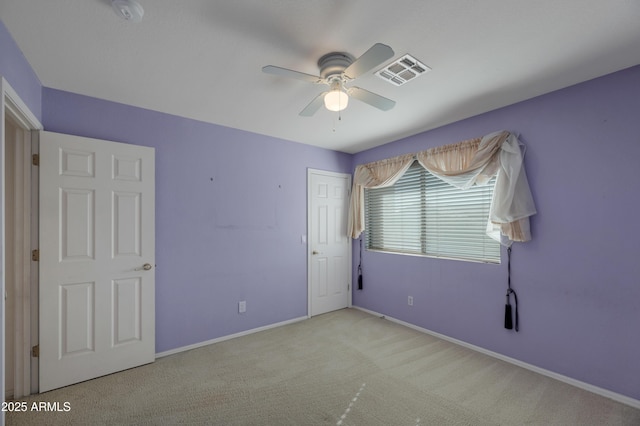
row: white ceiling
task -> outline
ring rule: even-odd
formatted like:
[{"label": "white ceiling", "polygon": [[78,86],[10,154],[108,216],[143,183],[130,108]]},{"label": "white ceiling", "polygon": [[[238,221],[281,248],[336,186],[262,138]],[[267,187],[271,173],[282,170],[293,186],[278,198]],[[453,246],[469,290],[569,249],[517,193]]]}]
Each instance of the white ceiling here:
[{"label": "white ceiling", "polygon": [[[143,22],[135,24],[119,19],[110,7],[110,0],[0,0],[0,16],[44,86],[91,96],[312,145],[353,153],[584,81],[640,63],[640,0],[259,0],[139,0],[145,11]],[[353,99],[338,122],[337,115],[323,108],[310,119],[297,115],[325,87],[261,73],[262,66],[271,64],[316,75],[319,56],[332,51],[346,51],[357,58],[376,42],[387,44],[395,50],[394,60],[408,52],[433,70],[399,88],[367,73],[356,80],[356,85],[397,101],[395,108],[385,113]]]}]

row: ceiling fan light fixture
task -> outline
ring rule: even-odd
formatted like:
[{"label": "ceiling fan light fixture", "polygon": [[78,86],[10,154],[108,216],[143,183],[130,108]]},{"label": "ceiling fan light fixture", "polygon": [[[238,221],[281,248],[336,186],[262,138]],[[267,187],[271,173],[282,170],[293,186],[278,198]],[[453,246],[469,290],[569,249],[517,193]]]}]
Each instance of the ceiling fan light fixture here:
[{"label": "ceiling fan light fixture", "polygon": [[324,102],[325,106],[328,110],[336,112],[344,110],[348,105],[349,97],[346,92],[339,89],[335,89],[328,92],[324,97]]},{"label": "ceiling fan light fixture", "polygon": [[144,10],[138,2],[134,0],[112,0],[111,3],[112,7],[117,15],[123,19],[127,20],[127,21],[136,23],[141,22],[142,18],[144,14]]},{"label": "ceiling fan light fixture", "polygon": [[340,79],[336,78],[332,78],[329,84],[330,89],[324,97],[324,106],[330,111],[341,111],[346,108],[349,103],[349,96],[345,90]]}]

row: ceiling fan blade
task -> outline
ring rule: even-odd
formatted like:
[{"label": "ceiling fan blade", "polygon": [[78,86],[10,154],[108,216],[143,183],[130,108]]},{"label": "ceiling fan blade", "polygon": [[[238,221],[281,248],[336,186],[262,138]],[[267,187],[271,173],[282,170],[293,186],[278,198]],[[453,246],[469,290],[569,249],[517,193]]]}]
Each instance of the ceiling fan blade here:
[{"label": "ceiling fan blade", "polygon": [[308,74],[292,70],[271,65],[262,67],[262,71],[265,73],[274,75],[287,77],[305,81],[316,84],[323,83],[323,79],[321,77]]},{"label": "ceiling fan blade", "polygon": [[322,92],[311,101],[299,114],[300,116],[309,117],[313,116],[320,108],[324,103],[324,96],[329,92]]},{"label": "ceiling fan blade", "polygon": [[385,111],[387,111],[391,109],[395,106],[396,102],[392,100],[358,87],[352,87],[347,90],[349,95],[361,101],[379,109]]},{"label": "ceiling fan blade", "polygon": [[389,46],[379,43],[373,45],[373,46],[357,59],[348,67],[344,71],[345,76],[351,79],[354,79],[365,73],[385,61],[393,57],[394,51]]}]

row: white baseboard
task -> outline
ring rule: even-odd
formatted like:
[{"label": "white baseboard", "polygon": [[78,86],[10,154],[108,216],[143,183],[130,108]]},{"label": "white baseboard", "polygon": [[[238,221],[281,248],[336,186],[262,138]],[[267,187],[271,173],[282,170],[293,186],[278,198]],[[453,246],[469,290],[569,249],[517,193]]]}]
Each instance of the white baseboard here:
[{"label": "white baseboard", "polygon": [[220,342],[270,329],[306,320],[309,317],[304,316],[264,326],[217,338],[182,347],[177,348],[155,354],[156,359],[194,349]]},{"label": "white baseboard", "polygon": [[375,316],[381,317],[390,321],[424,333],[492,357],[543,375],[593,393],[636,408],[640,410],[640,400],[629,397],[565,376],[501,354],[430,330],[418,326],[380,313],[356,306],[352,307]]}]

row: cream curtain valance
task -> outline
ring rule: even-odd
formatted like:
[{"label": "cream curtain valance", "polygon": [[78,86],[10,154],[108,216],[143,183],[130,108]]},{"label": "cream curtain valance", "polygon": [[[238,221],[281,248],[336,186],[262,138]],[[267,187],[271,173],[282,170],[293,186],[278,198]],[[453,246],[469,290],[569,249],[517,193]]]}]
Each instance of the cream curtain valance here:
[{"label": "cream curtain valance", "polygon": [[408,154],[367,164],[357,166],[355,171],[349,208],[348,225],[348,234],[353,238],[357,238],[364,229],[365,218],[364,205],[364,188],[380,188],[393,185],[406,171],[416,158],[413,154]]},{"label": "cream curtain valance", "polygon": [[349,235],[353,238],[358,238],[364,229],[364,188],[377,188],[393,185],[405,172],[415,159],[433,175],[463,190],[475,184],[480,185],[487,183],[492,177],[496,176],[495,188],[486,230],[488,235],[505,245],[509,245],[514,241],[527,241],[531,239],[529,224],[529,217],[536,213],[523,162],[523,146],[515,134],[505,131],[490,134],[482,138],[473,139],[450,145],[434,148],[414,154],[408,154],[380,161],[357,166],[355,171],[349,213]]}]

